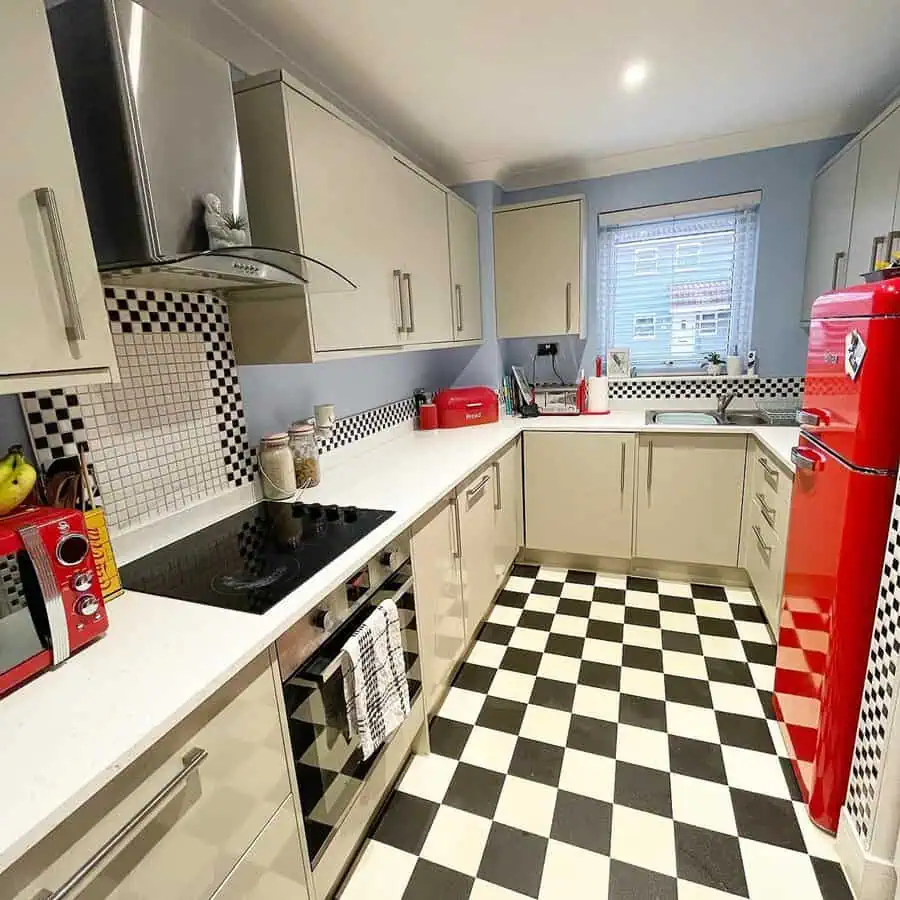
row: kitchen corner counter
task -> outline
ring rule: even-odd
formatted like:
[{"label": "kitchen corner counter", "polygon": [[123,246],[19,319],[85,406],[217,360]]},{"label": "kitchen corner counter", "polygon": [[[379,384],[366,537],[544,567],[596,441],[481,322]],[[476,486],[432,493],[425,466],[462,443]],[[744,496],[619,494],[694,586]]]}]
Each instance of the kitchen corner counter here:
[{"label": "kitchen corner counter", "polygon": [[[797,428],[713,426],[658,426],[645,424],[643,411],[618,411],[605,416],[505,419],[496,424],[449,431],[413,432],[400,428],[392,440],[372,438],[326,461],[323,485],[304,494],[304,500],[391,509],[397,513],[261,617],[128,591],[109,604],[110,630],[98,643],[0,701],[0,798],[0,873],[233,676],[380,549],[523,431],[729,433],[755,435],[791,472],[790,449],[797,440]],[[199,527],[234,512],[226,497]]]}]

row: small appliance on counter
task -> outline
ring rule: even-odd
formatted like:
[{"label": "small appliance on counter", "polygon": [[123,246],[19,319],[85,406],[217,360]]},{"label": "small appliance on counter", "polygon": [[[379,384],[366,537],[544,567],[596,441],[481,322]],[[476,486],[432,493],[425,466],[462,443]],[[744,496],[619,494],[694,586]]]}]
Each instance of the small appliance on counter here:
[{"label": "small appliance on counter", "polygon": [[435,397],[435,404],[437,408],[439,428],[454,428],[493,423],[499,421],[499,403],[496,391],[487,387],[480,386],[476,387],[455,388],[439,391]]},{"label": "small appliance on counter", "polygon": [[77,510],[46,507],[27,507],[0,520],[0,695],[5,694],[36,675],[61,663],[74,653],[101,636],[109,628],[99,575],[95,564],[84,514]]},{"label": "small appliance on counter", "polygon": [[575,416],[580,414],[581,410],[579,404],[579,389],[577,385],[539,384],[533,388],[533,401],[537,406],[540,415],[556,415]]}]

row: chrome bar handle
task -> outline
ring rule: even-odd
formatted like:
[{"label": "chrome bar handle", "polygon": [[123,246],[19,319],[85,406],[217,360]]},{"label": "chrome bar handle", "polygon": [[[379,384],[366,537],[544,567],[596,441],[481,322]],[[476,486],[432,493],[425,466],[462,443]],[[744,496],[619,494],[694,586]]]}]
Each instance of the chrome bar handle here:
[{"label": "chrome bar handle", "polygon": [[798,425],[817,426],[821,424],[820,416],[816,413],[805,409],[801,409],[796,412],[795,419]]},{"label": "chrome bar handle", "polygon": [[74,892],[82,882],[112,856],[133,832],[143,824],[169,797],[175,790],[183,784],[194,770],[209,756],[205,749],[193,747],[182,758],[182,770],[175,775],[123,826],[114,834],[62,885],[54,891],[42,890],[35,896],[33,900],[63,900]]},{"label": "chrome bar handle", "polygon": [[492,463],[495,475],[495,504],[494,509],[498,511],[502,509],[502,500],[500,480],[501,475],[500,470],[500,464],[497,460]]},{"label": "chrome bar handle", "polygon": [[414,302],[413,293],[411,285],[411,273],[407,272],[403,274],[403,279],[406,283],[407,287],[407,298],[409,314],[409,324],[406,330],[408,334],[413,334],[415,330],[414,311]]},{"label": "chrome bar handle", "polygon": [[54,255],[56,260],[60,289],[64,302],[66,317],[66,332],[70,339],[78,341],[85,340],[85,331],[71,269],[69,257],[54,190],[50,187],[40,187],[34,191],[38,207],[46,213]]},{"label": "chrome bar handle", "polygon": [[815,461],[810,459],[802,453],[798,447],[794,447],[791,451],[791,461],[797,469],[808,471],[813,471],[816,467]]},{"label": "chrome bar handle", "polygon": [[402,334],[406,333],[405,320],[403,302],[402,277],[402,271],[399,269],[393,269],[393,278],[397,288],[399,311],[399,320],[398,333]]},{"label": "chrome bar handle", "polygon": [[486,473],[479,481],[476,485],[466,491],[466,495],[467,499],[471,499],[480,494],[484,489],[487,483],[490,479],[490,474]]},{"label": "chrome bar handle", "polygon": [[451,522],[451,526],[453,530],[453,557],[458,560],[462,558],[461,533],[459,519],[459,506],[458,501],[454,496],[450,500],[450,504],[452,508]]},{"label": "chrome bar handle", "polygon": [[837,289],[837,283],[839,275],[841,260],[846,257],[846,253],[843,251],[838,251],[834,257],[831,289],[833,290]]},{"label": "chrome bar handle", "polygon": [[461,333],[464,329],[464,318],[462,298],[462,286],[456,283],[455,287],[458,319],[457,331]]},{"label": "chrome bar handle", "polygon": [[757,541],[759,547],[766,555],[770,555],[772,552],[772,547],[766,544],[758,525],[753,525],[752,529]]},{"label": "chrome bar handle", "polygon": [[569,333],[571,328],[571,300],[572,286],[571,282],[566,282],[566,333]]},{"label": "chrome bar handle", "polygon": [[770,527],[775,528],[775,521],[776,511],[774,507],[769,507],[763,494],[758,491],[755,496],[760,506],[761,513]]},{"label": "chrome bar handle", "polygon": [[869,271],[874,271],[878,260],[878,251],[879,247],[885,244],[887,240],[887,236],[876,236],[873,241],[871,254]]},{"label": "chrome bar handle", "polygon": [[779,474],[778,470],[770,464],[765,457],[760,456],[758,459],[759,464],[763,469],[767,478],[771,480],[777,481]]},{"label": "chrome bar handle", "polygon": [[647,476],[646,485],[648,496],[650,495],[652,485],[653,465],[653,450],[654,448],[652,439],[648,441],[648,457]]},{"label": "chrome bar handle", "polygon": [[624,496],[625,486],[626,449],[626,443],[622,441],[621,448],[620,473],[620,494]]},{"label": "chrome bar handle", "polygon": [[894,251],[893,249],[895,243],[900,237],[900,230],[894,230],[889,233],[887,237],[887,243],[886,260],[889,265],[891,264]]}]

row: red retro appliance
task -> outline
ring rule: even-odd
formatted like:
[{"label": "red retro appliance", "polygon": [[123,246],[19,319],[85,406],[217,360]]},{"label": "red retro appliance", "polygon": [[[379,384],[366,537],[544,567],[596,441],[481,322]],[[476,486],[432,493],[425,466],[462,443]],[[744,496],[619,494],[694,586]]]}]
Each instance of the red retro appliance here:
[{"label": "red retro appliance", "polygon": [[84,517],[79,511],[46,507],[27,507],[19,512],[0,519],[0,696],[41,672],[65,660],[73,653],[100,636],[107,630],[108,623],[97,573],[90,549]]},{"label": "red retro appliance", "polygon": [[900,456],[900,420],[895,413],[900,387],[900,279],[855,287],[823,296],[813,305],[803,406],[797,416],[802,431],[792,456],[796,471],[792,495],[783,598],[776,662],[774,706],[811,819],[826,831],[835,832],[847,788]]},{"label": "red retro appliance", "polygon": [[438,424],[440,428],[453,428],[498,422],[499,416],[499,405],[497,393],[487,387],[466,387],[441,390],[435,398],[438,416]]}]

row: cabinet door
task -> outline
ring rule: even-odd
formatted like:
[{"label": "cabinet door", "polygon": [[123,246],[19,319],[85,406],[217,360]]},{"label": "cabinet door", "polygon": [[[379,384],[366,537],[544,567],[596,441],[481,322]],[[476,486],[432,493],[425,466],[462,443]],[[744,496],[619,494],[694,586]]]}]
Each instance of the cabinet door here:
[{"label": "cabinet door", "polygon": [[459,507],[460,541],[462,553],[462,581],[467,641],[471,642],[493,599],[497,587],[494,565],[494,505],[493,468],[488,466],[478,472],[457,490],[457,500]]},{"label": "cabinet door", "polygon": [[[106,381],[115,366],[115,357],[91,238],[42,0],[12,0],[4,5],[0,53],[7,74],[0,87],[0,116],[4,125],[3,163],[0,167],[0,258],[3,268],[3,349],[0,355],[0,377],[84,370],[103,370]],[[43,190],[43,200],[39,204],[38,191]]]},{"label": "cabinet door", "polygon": [[399,229],[398,265],[402,271],[402,300],[405,316],[406,342],[413,344],[447,342],[453,339],[451,304],[448,222],[445,192],[400,161],[395,159],[393,177],[395,192],[392,202]]},{"label": "cabinet door", "polygon": [[824,172],[816,178],[813,187],[805,284],[801,321],[809,322],[813,302],[824,293],[846,285],[848,274],[848,255],[860,151],[858,143],[852,147]]},{"label": "cabinet door", "polygon": [[525,437],[525,543],[528,548],[553,551],[622,558],[631,558],[634,491],[634,435],[623,434],[528,433]]},{"label": "cabinet door", "polygon": [[644,558],[735,567],[738,559],[747,438],[739,435],[644,435],[639,438],[635,555]]},{"label": "cabinet door", "polygon": [[578,334],[580,330],[582,235],[582,201],[577,199],[530,207],[495,211],[493,217],[496,297],[498,336],[502,338],[570,334]]},{"label": "cabinet door", "polygon": [[302,248],[346,275],[358,286],[356,291],[308,295],[315,351],[391,346],[399,343],[399,284],[392,271],[400,265],[395,259],[395,232],[386,224],[396,203],[392,193],[395,160],[387,148],[292,89],[284,87],[302,237]]},{"label": "cabinet door", "polygon": [[452,192],[447,194],[447,207],[450,247],[451,278],[453,295],[454,340],[478,340],[482,338],[482,312],[477,213]]},{"label": "cabinet door", "polygon": [[443,503],[418,526],[411,540],[411,552],[416,588],[415,592],[420,650],[428,709],[442,693],[457,662],[465,649],[466,641],[459,554],[459,543],[456,505],[454,500]]},{"label": "cabinet door", "polygon": [[886,244],[893,225],[900,170],[900,108],[882,122],[864,138],[861,144],[859,168],[854,207],[848,267],[848,284],[862,283],[861,274],[872,270],[873,242],[879,241],[875,248],[876,262],[886,260]]},{"label": "cabinet door", "polygon": [[501,586],[510,567],[522,546],[522,476],[521,443],[518,438],[493,464],[494,472],[494,496],[495,519],[494,527],[495,569],[495,578],[497,587]]}]

